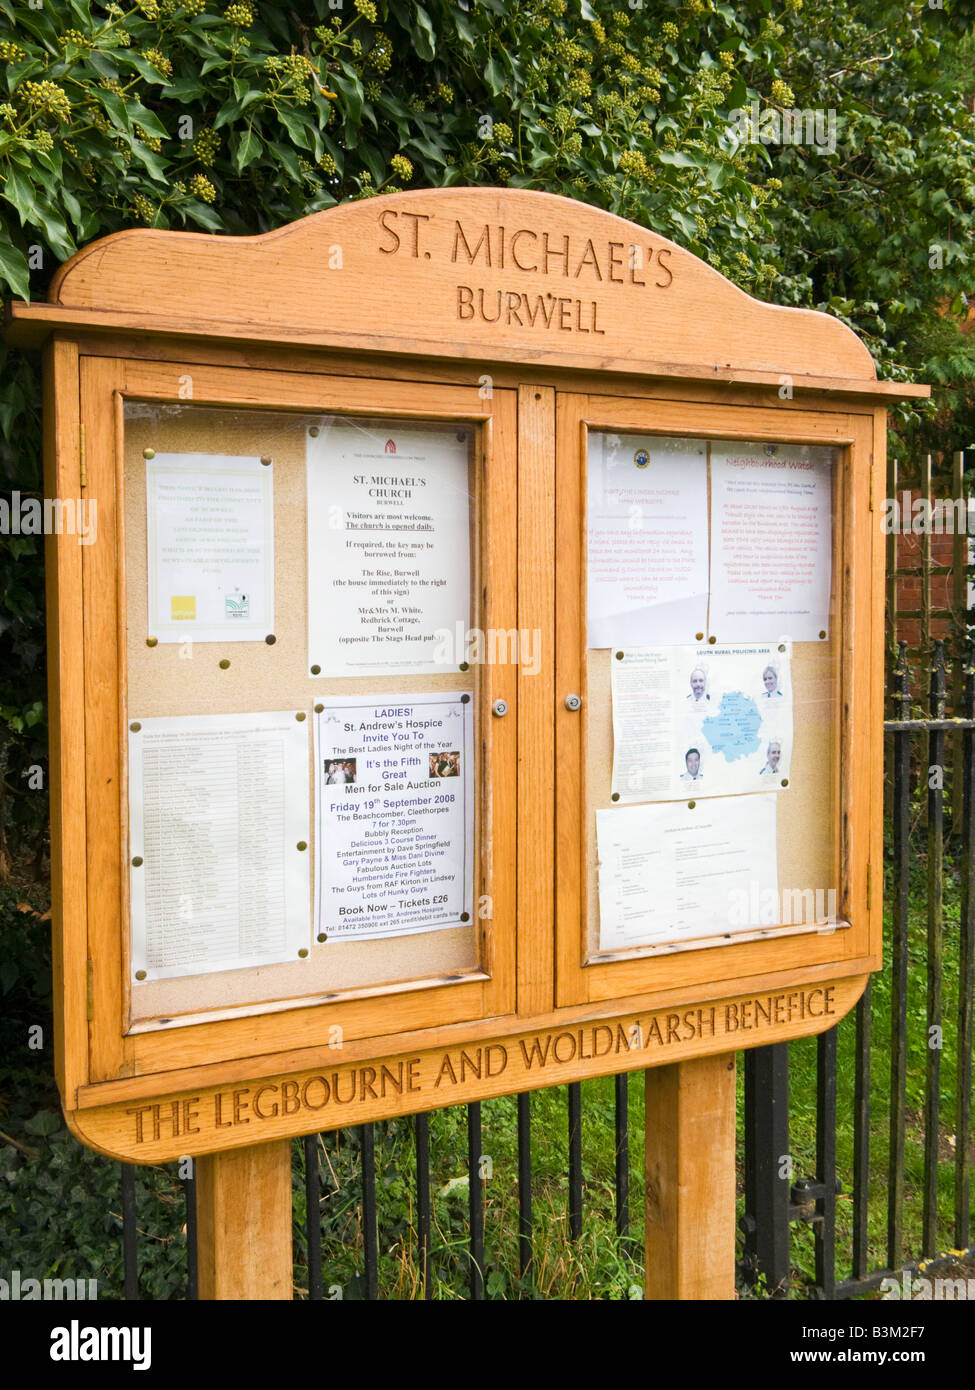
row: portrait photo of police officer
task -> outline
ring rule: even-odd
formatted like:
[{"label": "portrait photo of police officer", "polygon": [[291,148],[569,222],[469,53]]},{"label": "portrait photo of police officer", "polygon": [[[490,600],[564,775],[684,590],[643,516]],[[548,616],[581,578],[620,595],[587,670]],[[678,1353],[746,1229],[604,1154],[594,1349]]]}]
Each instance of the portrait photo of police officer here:
[{"label": "portrait photo of police officer", "polygon": [[710,696],[706,690],[707,679],[705,670],[701,667],[695,667],[690,673],[690,692],[686,697],[686,701],[694,708],[700,708],[710,701]]},{"label": "portrait photo of police officer", "polygon": [[780,740],[772,738],[767,745],[766,764],[758,775],[777,776],[781,775],[780,762],[782,749]]},{"label": "portrait photo of police officer", "polygon": [[769,700],[784,699],[783,693],[779,686],[779,676],[775,666],[768,665],[763,669],[762,680],[764,688],[764,698]]},{"label": "portrait photo of police officer", "polygon": [[681,776],[681,781],[695,783],[704,779],[701,770],[701,755],[699,749],[692,747],[686,751],[684,757],[685,769]]}]

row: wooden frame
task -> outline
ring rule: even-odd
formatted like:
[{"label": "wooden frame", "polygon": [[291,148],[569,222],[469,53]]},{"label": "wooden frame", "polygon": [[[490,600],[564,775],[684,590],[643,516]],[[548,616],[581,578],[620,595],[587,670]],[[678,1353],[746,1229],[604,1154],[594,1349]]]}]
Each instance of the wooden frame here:
[{"label": "wooden frame", "polygon": [[[117,924],[128,920],[125,876],[127,805],[124,732],[128,722],[124,653],[126,632],[122,474],[123,433],[120,406],[128,399],[178,403],[177,382],[186,374],[179,362],[166,369],[121,360],[81,358],[81,413],[87,448],[89,490],[100,499],[112,499],[114,514],[101,502],[102,541],[85,549],[83,583],[86,660],[86,742],[90,750],[87,789],[87,822],[108,828],[89,840],[87,865],[91,1007],[91,1083],[138,1073],[165,1073],[187,1059],[186,1029],[157,1033],[129,1032],[124,941]],[[389,1035],[391,1015],[407,1028],[515,1013],[514,848],[504,842],[510,828],[498,819],[485,830],[495,847],[493,881],[479,888],[494,900],[495,917],[481,929],[484,968],[470,971],[468,979],[418,979],[399,986],[356,991],[324,1002],[295,998],[283,1013],[256,1006],[237,1010],[237,1017],[193,1025],[193,1056],[218,1048],[226,1058],[247,1056],[253,1044],[253,1014],[262,1014],[264,1035],[274,1050],[294,1047],[311,1031],[337,1026],[351,1039]],[[194,406],[215,405],[466,421],[489,427],[479,458],[485,501],[485,562],[499,577],[490,589],[485,626],[512,627],[516,611],[514,537],[502,521],[513,506],[515,403],[511,392],[499,391],[486,403],[469,390],[445,391],[407,383],[387,385],[256,374],[194,369]],[[480,694],[479,726],[495,807],[514,800],[516,720],[491,720],[490,702],[501,697],[514,704],[514,673],[510,667],[485,667]],[[77,759],[76,749],[62,745],[62,765]],[[305,697],[310,710],[316,692],[309,681]]]},{"label": "wooden frame", "polygon": [[[8,340],[45,346],[45,487],[49,496],[98,496],[99,541],[82,551],[68,536],[48,538],[57,1076],[69,1124],[84,1143],[135,1162],[248,1146],[315,1130],[618,1071],[684,1062],[823,1030],[851,1009],[880,958],[884,548],[880,524],[886,402],[928,390],[878,382],[867,349],[836,319],[754,302],[685,251],[614,216],[560,198],[517,190],[445,190],[404,193],[345,205],[258,238],[229,238],[149,231],[123,232],[79,253],[55,278],[49,305],[11,307]],[[244,410],[316,411],[474,422],[486,449],[482,603],[488,624],[536,631],[543,656],[538,672],[501,664],[479,672],[480,730],[491,769],[491,804],[482,807],[494,874],[495,920],[478,969],[461,978],[419,980],[148,1031],[128,1032],[123,965],[125,650],[122,415],[126,399],[177,403],[181,377],[192,376],[194,403]],[[826,935],[782,936],[661,956],[633,951],[612,960],[587,954],[580,935],[582,722],[562,705],[568,689],[584,691],[582,558],[584,428],[631,428],[657,433],[835,444],[843,452],[832,570],[845,671],[836,744],[849,761],[837,810],[837,871],[848,928]],[[407,1084],[377,1095],[375,1076],[398,1067]],[[626,246],[639,247],[654,275],[627,272]],[[467,312],[481,294],[499,306],[497,322]],[[709,1012],[711,1032],[684,1028],[693,1010]],[[344,1031],[340,1057],[327,1044],[334,1024]],[[332,247],[342,248],[342,271],[326,269]],[[500,697],[511,714],[492,720],[487,710]],[[535,295],[555,302],[545,317]]]},{"label": "wooden frame", "polygon": [[[567,394],[559,397],[557,543],[560,557],[557,650],[557,689],[578,691],[587,705],[585,619],[586,431],[600,429],[683,436],[835,445],[842,450],[834,502],[834,589],[839,627],[841,687],[836,712],[840,767],[846,770],[834,821],[847,827],[844,843],[836,846],[835,882],[841,887],[840,918],[853,928],[807,937],[801,948],[804,976],[842,959],[853,970],[874,970],[880,966],[882,922],[880,903],[868,898],[867,886],[876,862],[870,828],[882,814],[882,787],[870,770],[877,748],[871,725],[883,722],[865,697],[874,669],[883,665],[883,612],[872,593],[877,556],[856,545],[855,538],[872,510],[876,470],[884,466],[874,458],[871,416],[771,410],[742,406],[676,404],[664,399]],[[585,865],[588,844],[585,805],[586,722],[559,704],[556,713],[557,821],[557,1001],[561,1007],[626,995],[647,995],[656,1002],[679,990],[706,991],[715,980],[734,980],[745,989],[759,971],[765,983],[781,970],[784,980],[795,967],[795,933],[754,933],[755,938],[693,948],[670,956],[654,951],[628,951],[609,956],[590,951],[580,941],[585,911]],[[874,527],[874,546],[880,545],[879,528]]]}]

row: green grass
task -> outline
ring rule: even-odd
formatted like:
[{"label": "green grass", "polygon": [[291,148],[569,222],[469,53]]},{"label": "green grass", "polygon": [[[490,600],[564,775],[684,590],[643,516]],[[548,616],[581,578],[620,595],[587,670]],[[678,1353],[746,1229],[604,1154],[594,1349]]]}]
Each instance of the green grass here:
[{"label": "green grass", "polygon": [[[626,1250],[616,1238],[613,1176],[615,1159],[614,1096],[612,1077],[583,1083],[582,1136],[585,1192],[584,1229],[580,1242],[568,1239],[568,1147],[567,1092],[563,1087],[532,1093],[534,1267],[528,1280],[519,1274],[517,1104],[513,1096],[482,1102],[485,1230],[484,1278],[491,1298],[642,1298],[642,1236],[643,1178],[639,1155],[643,1124],[642,1072],[630,1075],[632,1244]],[[431,1114],[432,1268],[434,1297],[465,1298],[469,1289],[466,1107]],[[379,1285],[382,1298],[422,1297],[421,1274],[416,1260],[415,1159],[412,1122],[399,1120],[377,1125],[377,1192],[379,1212]],[[361,1212],[358,1203],[362,1169],[355,1130],[319,1138],[323,1191],[322,1203],[326,1296],[353,1298],[363,1297]],[[295,1173],[296,1255],[304,1251],[304,1178]],[[296,1289],[307,1290],[304,1262],[295,1265]]]}]

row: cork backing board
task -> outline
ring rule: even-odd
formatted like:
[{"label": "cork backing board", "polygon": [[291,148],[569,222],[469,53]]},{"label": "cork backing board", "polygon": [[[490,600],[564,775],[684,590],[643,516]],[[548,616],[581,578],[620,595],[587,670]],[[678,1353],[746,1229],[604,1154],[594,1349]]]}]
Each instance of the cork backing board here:
[{"label": "cork backing board", "polygon": [[[834,463],[832,495],[833,530],[828,638],[818,642],[792,642],[791,679],[793,694],[793,730],[789,788],[776,792],[776,832],[779,890],[807,887],[836,891],[836,915],[841,912],[837,819],[840,794],[838,740],[838,684],[837,655],[841,642],[841,619],[837,597],[837,582],[840,571],[841,495],[838,464]],[[612,807],[613,730],[612,725],[611,648],[587,650],[587,715],[586,749],[587,907],[583,935],[587,956],[598,952],[603,961],[610,954],[600,949],[597,855],[595,811]],[[793,898],[798,911],[792,925],[811,923],[806,913],[807,899]],[[646,948],[651,951],[700,948],[701,941]],[[739,796],[744,810],[750,797]]]},{"label": "cork backing board", "polygon": [[[128,720],[163,716],[246,713],[292,709],[309,712],[309,850],[312,868],[309,913],[313,922],[315,847],[315,771],[311,727],[313,706],[324,697],[473,689],[479,710],[479,667],[463,672],[406,676],[326,678],[308,675],[306,551],[306,427],[336,418],[267,411],[126,403],[124,433],[124,610]],[[274,475],[274,645],[262,641],[195,643],[188,660],[177,643],[148,646],[145,448],[164,453],[272,456]],[[318,1002],[346,991],[397,986],[479,968],[476,922],[395,938],[318,943],[311,932],[309,958],[295,962],[130,984],[130,1032],[163,1026],[182,1015],[216,1014]],[[478,594],[477,501],[471,496],[472,590]],[[475,800],[483,771],[479,759],[475,769]],[[126,898],[124,928],[128,955],[129,924]],[[479,827],[475,822],[475,866]]]}]

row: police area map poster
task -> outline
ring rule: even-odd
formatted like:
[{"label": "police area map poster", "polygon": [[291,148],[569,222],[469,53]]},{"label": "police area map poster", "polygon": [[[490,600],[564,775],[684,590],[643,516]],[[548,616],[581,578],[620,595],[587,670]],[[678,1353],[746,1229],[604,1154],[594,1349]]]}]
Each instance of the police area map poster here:
[{"label": "police area map poster", "polygon": [[790,784],[789,772],[793,733],[793,703],[790,642],[723,646],[698,645],[617,649],[611,659],[614,749],[612,789],[615,802],[647,802],[785,790]]}]

